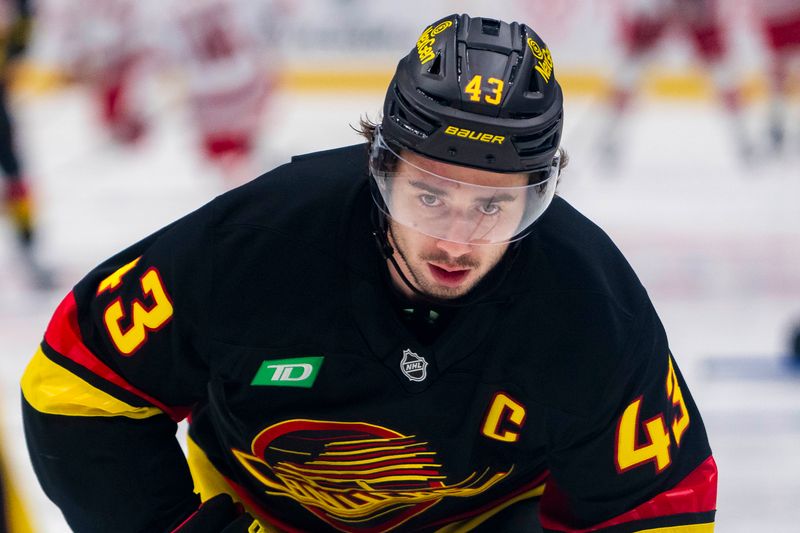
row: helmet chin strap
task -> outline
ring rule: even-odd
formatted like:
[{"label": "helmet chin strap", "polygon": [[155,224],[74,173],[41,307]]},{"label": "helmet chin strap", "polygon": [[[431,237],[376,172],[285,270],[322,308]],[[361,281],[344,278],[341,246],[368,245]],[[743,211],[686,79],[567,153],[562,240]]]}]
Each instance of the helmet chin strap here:
[{"label": "helmet chin strap", "polygon": [[[391,228],[387,226],[381,235],[378,230],[374,231],[373,235],[378,242],[378,245],[384,258],[388,260],[394,270],[408,289],[416,296],[429,303],[437,305],[446,305],[446,301],[432,297],[418,289],[408,278],[405,274],[395,258],[394,249],[390,243],[388,237],[391,232]],[[402,254],[399,254],[408,268],[408,262],[403,258]]]},{"label": "helmet chin strap", "polygon": [[[492,271],[486,275],[494,278],[491,284],[484,286],[485,278],[479,282],[477,286],[465,295],[452,299],[437,298],[425,293],[416,287],[407,277],[393,255],[395,251],[388,239],[391,229],[383,213],[376,209],[377,213],[374,222],[375,229],[372,233],[381,255],[387,260],[404,284],[415,296],[432,305],[455,308],[465,307],[479,302],[488,303],[487,298],[494,289],[502,283],[511,268],[519,250],[519,241],[512,243],[504,256],[496,267],[499,271]],[[498,299],[495,301],[504,301],[507,299]],[[392,285],[393,290],[398,289]],[[403,257],[404,262],[408,265]]]}]

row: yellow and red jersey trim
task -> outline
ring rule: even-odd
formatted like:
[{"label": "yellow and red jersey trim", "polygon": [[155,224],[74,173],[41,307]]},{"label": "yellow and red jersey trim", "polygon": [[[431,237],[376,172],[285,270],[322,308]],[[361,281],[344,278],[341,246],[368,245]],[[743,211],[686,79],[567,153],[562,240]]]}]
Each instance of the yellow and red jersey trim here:
[{"label": "yellow and red jersey trim", "polygon": [[81,366],[100,378],[144,400],[151,405],[161,410],[176,422],[185,419],[189,412],[189,408],[168,406],[131,384],[107,365],[85,345],[79,327],[77,315],[77,306],[74,293],[70,292],[58,306],[47,328],[44,339],[50,347],[64,357]]},{"label": "yellow and red jersey trim", "polygon": [[106,417],[121,416],[137,419],[148,418],[162,413],[162,410],[155,407],[139,407],[133,406],[97,388],[49,359],[40,347],[27,366],[21,382],[22,392],[26,400],[33,408],[42,413],[70,416],[95,416]]},{"label": "yellow and red jersey trim", "polygon": [[541,522],[544,530],[562,533],[587,533],[598,532],[620,525],[679,515],[694,515],[700,517],[709,517],[700,523],[659,527],[644,525],[635,531],[658,533],[705,533],[714,531],[713,514],[716,508],[717,484],[717,468],[713,457],[709,457],[677,485],[671,489],[661,493],[650,500],[627,512],[599,524],[586,528],[576,528],[560,522],[547,511],[553,509],[562,510],[564,505],[556,491],[546,491],[542,500]]}]

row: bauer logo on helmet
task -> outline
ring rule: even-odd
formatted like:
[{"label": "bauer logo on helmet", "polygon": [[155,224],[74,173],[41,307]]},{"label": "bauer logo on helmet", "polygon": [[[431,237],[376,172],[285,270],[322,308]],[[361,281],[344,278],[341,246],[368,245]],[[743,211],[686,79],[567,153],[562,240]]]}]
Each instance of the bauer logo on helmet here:
[{"label": "bauer logo on helmet", "polygon": [[496,135],[489,133],[480,132],[454,126],[449,126],[444,130],[444,134],[460,137],[491,144],[502,144],[505,140],[505,136]]}]

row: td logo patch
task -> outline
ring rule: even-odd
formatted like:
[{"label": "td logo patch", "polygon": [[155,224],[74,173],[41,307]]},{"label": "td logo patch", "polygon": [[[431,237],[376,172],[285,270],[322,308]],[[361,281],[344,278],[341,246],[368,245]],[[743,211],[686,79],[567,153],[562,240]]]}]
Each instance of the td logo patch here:
[{"label": "td logo patch", "polygon": [[259,369],[251,382],[252,386],[272,386],[312,388],[324,358],[320,356],[263,361]]}]

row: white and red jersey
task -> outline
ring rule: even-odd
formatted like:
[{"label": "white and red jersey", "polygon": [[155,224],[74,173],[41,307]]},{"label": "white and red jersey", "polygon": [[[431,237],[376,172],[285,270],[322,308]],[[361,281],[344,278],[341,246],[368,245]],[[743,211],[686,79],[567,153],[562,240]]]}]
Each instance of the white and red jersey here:
[{"label": "white and red jersey", "polygon": [[89,82],[98,94],[102,119],[118,140],[129,141],[138,139],[145,126],[142,110],[147,103],[142,96],[157,69],[175,73],[185,81],[185,98],[194,119],[193,125],[207,154],[213,157],[219,152],[247,153],[259,124],[265,97],[274,77],[275,57],[260,35],[260,23],[278,18],[266,12],[278,1],[220,0],[45,0],[48,24],[46,39],[52,42],[49,48],[54,63],[74,77]]},{"label": "white and red jersey", "polygon": [[259,126],[266,95],[274,82],[275,54],[265,49],[257,34],[257,19],[251,6],[240,0],[202,0],[178,4],[172,24],[171,44],[177,66],[185,75],[188,98],[207,155],[213,158],[224,153],[234,153],[245,155],[251,151],[252,140]]},{"label": "white and red jersey", "polygon": [[677,30],[689,39],[700,56],[707,61],[717,61],[726,51],[723,23],[720,11],[721,5],[717,0],[618,0],[618,14],[620,33],[624,48],[631,54],[641,53],[653,48],[669,30]]},{"label": "white and red jersey", "polygon": [[760,22],[765,38],[766,45],[774,52],[800,51],[800,0],[759,0],[753,4],[753,10]]},{"label": "white and red jersey", "polygon": [[156,13],[157,0],[40,0],[37,4],[38,59],[73,79],[86,84],[93,95],[99,120],[115,140],[127,144],[138,140],[146,130],[146,112],[145,84],[152,73],[152,60],[157,56],[158,32],[153,18]]}]

